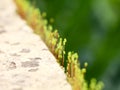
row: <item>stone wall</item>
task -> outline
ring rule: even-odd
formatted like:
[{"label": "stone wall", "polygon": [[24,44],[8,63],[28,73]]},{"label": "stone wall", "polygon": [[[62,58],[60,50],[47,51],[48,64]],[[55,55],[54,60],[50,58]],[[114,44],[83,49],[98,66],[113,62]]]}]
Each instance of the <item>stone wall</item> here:
[{"label": "stone wall", "polygon": [[71,90],[71,86],[69,84],[66,79],[66,75],[65,75],[63,70],[56,61],[56,60],[44,43],[40,38],[40,37],[34,34],[32,29],[28,26],[27,25],[25,21],[21,19],[19,15],[16,12],[16,10],[13,0],[0,0],[0,90]]}]

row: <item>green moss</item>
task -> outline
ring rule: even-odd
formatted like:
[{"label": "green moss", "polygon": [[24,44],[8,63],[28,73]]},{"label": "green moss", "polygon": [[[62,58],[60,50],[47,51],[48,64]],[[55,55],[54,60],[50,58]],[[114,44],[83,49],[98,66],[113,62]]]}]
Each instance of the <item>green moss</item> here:
[{"label": "green moss", "polygon": [[[27,0],[15,0],[15,2],[17,6],[18,10],[17,11],[21,16],[21,17],[27,21],[28,25],[29,25],[33,28],[34,32],[40,36],[49,48],[50,50],[56,58],[58,63],[65,69],[67,77],[68,82],[70,83],[73,89],[74,90],[102,90],[103,86],[103,84],[104,83],[100,82],[97,83],[96,79],[92,79],[89,86],[88,84],[84,78],[86,72],[86,68],[88,64],[86,62],[83,68],[81,70],[80,65],[78,58],[78,54],[73,52],[68,52],[68,56],[66,60],[65,57],[65,53],[66,55],[65,49],[65,45],[67,40],[66,39],[62,39],[59,34],[57,30],[53,30],[53,27],[47,23],[49,22],[44,18],[46,17],[46,13],[42,13],[42,15],[39,10],[31,5]],[[53,22],[53,19],[50,21]]]}]

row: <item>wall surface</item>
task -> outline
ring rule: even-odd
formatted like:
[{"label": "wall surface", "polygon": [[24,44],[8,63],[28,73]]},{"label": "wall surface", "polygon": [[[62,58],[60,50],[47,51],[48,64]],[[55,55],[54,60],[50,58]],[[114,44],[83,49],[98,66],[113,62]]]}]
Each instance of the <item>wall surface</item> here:
[{"label": "wall surface", "polygon": [[29,26],[27,26],[26,22],[20,18],[20,17],[16,12],[16,8],[13,2],[13,0],[0,0],[0,90],[71,90],[71,86],[69,84],[66,80],[66,76],[54,57],[48,49],[44,43],[40,38],[40,37],[34,34],[32,30]]}]

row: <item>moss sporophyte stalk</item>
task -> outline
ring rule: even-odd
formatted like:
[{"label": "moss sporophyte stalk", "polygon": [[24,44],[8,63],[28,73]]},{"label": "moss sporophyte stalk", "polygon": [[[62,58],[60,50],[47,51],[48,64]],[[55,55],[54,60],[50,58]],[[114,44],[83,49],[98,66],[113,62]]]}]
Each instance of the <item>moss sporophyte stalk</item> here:
[{"label": "moss sporophyte stalk", "polygon": [[20,16],[24,19],[25,19],[29,26],[33,28],[34,32],[40,36],[49,48],[49,49],[53,54],[56,58],[58,63],[63,67],[67,76],[67,79],[68,81],[71,85],[73,89],[74,90],[102,90],[103,88],[103,83],[101,82],[97,82],[96,79],[91,79],[89,86],[85,79],[86,68],[88,65],[89,64],[85,63],[83,68],[80,68],[80,64],[78,58],[78,54],[73,52],[68,52],[67,55],[67,59],[65,59],[65,53],[66,55],[65,46],[67,40],[61,38],[58,32],[58,30],[53,30],[53,27],[50,25],[49,25],[47,20],[45,19],[46,13],[43,13],[41,14],[40,10],[31,5],[28,0],[14,0],[16,4],[17,8],[17,11]]}]

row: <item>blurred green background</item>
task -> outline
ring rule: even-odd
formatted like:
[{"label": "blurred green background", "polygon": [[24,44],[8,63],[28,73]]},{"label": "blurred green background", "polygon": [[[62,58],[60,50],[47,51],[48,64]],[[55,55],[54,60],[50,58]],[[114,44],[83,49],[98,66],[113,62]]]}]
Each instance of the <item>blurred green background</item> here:
[{"label": "blurred green background", "polygon": [[85,61],[86,62],[90,63],[87,69],[86,78],[88,81],[93,77],[98,79],[96,80],[101,80],[105,83],[105,87],[104,90],[120,90],[120,29],[120,0],[30,0],[33,4],[34,5],[39,8],[41,12],[46,12],[47,14],[47,20],[48,18],[49,22],[52,17],[54,20],[53,26],[58,29],[61,36],[67,38],[67,42],[66,49],[68,51],[75,51],[79,53],[80,62],[82,67]]}]

